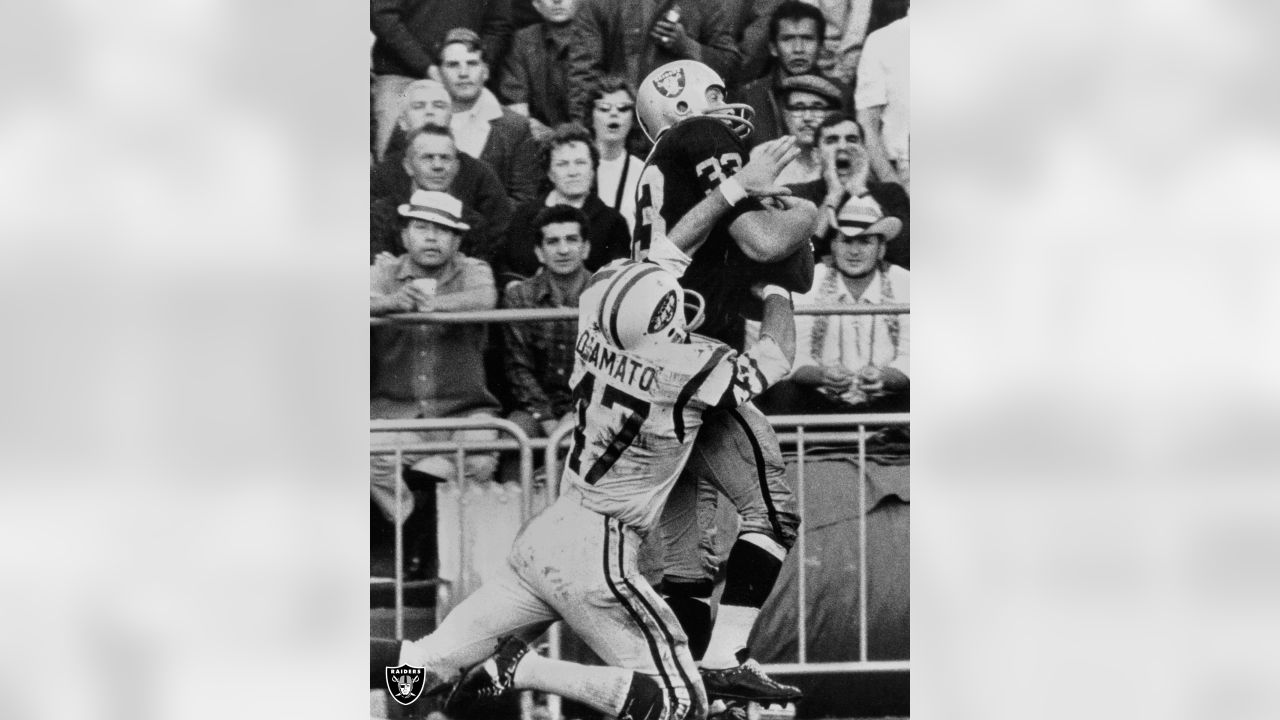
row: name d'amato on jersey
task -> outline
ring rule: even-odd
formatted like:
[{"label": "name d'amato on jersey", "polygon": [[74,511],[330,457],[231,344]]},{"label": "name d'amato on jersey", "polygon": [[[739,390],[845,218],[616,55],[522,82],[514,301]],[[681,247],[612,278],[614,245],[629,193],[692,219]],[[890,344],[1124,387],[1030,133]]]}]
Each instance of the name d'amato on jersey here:
[{"label": "name d'amato on jersey", "polygon": [[582,295],[575,368],[571,381],[579,415],[564,481],[583,494],[584,506],[645,532],[657,524],[668,491],[688,459],[705,410],[712,407],[731,408],[746,402],[788,373],[791,361],[777,341],[767,335],[748,352],[738,353],[724,343],[690,334],[685,342],[653,342],[626,351],[620,338],[647,333],[649,328],[667,327],[672,315],[686,304],[677,299],[678,285],[651,284],[660,295],[645,305],[652,313],[624,314],[616,298],[631,279],[637,282],[627,292],[634,293],[648,281],[667,274],[656,265],[648,262],[620,261],[600,270]]}]

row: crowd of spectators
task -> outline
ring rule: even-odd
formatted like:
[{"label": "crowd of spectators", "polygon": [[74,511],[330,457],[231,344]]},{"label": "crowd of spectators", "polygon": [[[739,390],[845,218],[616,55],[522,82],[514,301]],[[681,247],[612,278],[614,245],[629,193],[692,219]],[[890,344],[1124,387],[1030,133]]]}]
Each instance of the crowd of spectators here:
[{"label": "crowd of spectators", "polygon": [[[431,311],[573,307],[591,271],[630,252],[630,237],[637,223],[635,191],[650,146],[635,122],[635,88],[649,71],[673,59],[698,59],[726,78],[728,101],[748,103],[755,112],[749,146],[786,134],[797,136],[802,153],[778,180],[822,207],[826,221],[814,241],[820,262],[811,292],[795,298],[797,304],[909,303],[909,209],[908,0],[371,0],[370,315]],[[479,324],[390,323],[371,326],[371,419],[508,417],[534,436],[547,436],[569,420],[574,321]],[[798,316],[797,368],[760,405],[775,413],[905,410],[909,391],[909,320],[907,315]],[[404,523],[407,535],[419,521],[414,502],[430,483],[464,474],[475,481],[502,478],[497,455],[474,453],[462,469],[448,456],[407,455],[399,514],[395,511],[396,469],[386,455],[370,459],[374,504],[387,523]],[[469,430],[452,433],[409,433],[406,438],[491,438],[495,431]],[[409,541],[411,563],[428,553]]]}]

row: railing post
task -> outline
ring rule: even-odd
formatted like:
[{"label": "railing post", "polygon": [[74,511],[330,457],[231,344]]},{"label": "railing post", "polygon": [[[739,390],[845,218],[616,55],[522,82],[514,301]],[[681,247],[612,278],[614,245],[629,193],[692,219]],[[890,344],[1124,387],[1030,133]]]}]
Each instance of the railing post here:
[{"label": "railing post", "polygon": [[797,425],[797,467],[796,510],[801,519],[795,545],[797,556],[797,614],[798,648],[797,663],[807,663],[807,577],[805,532],[807,527],[803,518],[805,505],[805,450],[804,425]]},{"label": "railing post", "polygon": [[404,640],[404,620],[403,573],[404,557],[403,522],[402,518],[404,481],[403,476],[403,449],[398,443],[394,457],[395,495],[395,508],[393,522],[395,531],[394,538],[394,589],[394,619],[395,635],[397,639]]},{"label": "railing post", "polygon": [[[872,661],[868,659],[869,651],[867,549],[868,474],[867,469],[867,441],[870,427],[909,425],[909,415],[905,414],[851,414],[837,415],[794,415],[769,417],[769,422],[776,429],[795,427],[796,455],[796,490],[797,504],[803,517],[806,502],[808,446],[811,442],[857,443],[858,471],[857,475],[858,569],[858,660],[813,663],[808,660],[806,607],[808,603],[805,531],[807,524],[803,521],[794,549],[797,556],[797,601],[798,657],[795,663],[769,663],[762,665],[767,672],[783,674],[794,673],[820,673],[824,674],[896,671],[910,671],[910,660],[892,660]],[[823,433],[814,428],[832,428],[840,431]]]},{"label": "railing post", "polygon": [[[545,463],[544,467],[547,479],[548,502],[552,502],[558,497],[560,488],[560,475],[558,459],[558,450],[565,437],[573,429],[573,425],[566,425],[550,435],[545,453]],[[548,657],[559,660],[562,656],[562,622],[554,622],[548,630]],[[547,695],[547,709],[550,720],[562,720],[563,715],[561,697],[554,695]]]},{"label": "railing post", "polygon": [[867,654],[868,642],[867,594],[868,590],[866,517],[867,509],[866,437],[867,437],[866,425],[858,425],[859,468],[858,477],[858,513],[859,580],[859,659],[864,662],[868,660]]}]

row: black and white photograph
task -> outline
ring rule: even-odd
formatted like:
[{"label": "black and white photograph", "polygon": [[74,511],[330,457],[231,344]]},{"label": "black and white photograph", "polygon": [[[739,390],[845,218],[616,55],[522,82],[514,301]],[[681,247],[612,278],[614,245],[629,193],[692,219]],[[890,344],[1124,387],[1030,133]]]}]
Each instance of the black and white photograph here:
[{"label": "black and white photograph", "polygon": [[371,4],[370,357],[370,693],[372,717],[653,720],[908,717],[910,710],[910,114],[908,1],[538,0],[527,1],[373,0]]},{"label": "black and white photograph", "polygon": [[1280,643],[1280,372],[1280,204],[1280,117],[1276,4],[1244,1],[572,0],[129,0],[49,0],[0,8],[0,318],[0,718],[20,720],[605,720],[1094,720],[1259,720],[1280,717],[1272,648]]}]

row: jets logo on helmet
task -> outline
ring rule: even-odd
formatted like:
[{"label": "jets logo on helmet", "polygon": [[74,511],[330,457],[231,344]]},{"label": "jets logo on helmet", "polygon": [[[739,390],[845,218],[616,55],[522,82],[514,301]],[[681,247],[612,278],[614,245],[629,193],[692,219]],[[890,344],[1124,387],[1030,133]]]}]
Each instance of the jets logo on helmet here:
[{"label": "jets logo on helmet", "polygon": [[706,115],[722,120],[740,137],[745,138],[752,130],[751,118],[754,111],[748,104],[725,102],[725,84],[722,78],[708,66],[700,62],[689,60],[679,60],[664,65],[651,72],[641,84],[636,98],[638,123],[648,138],[655,142],[662,133],[679,122],[694,117]]},{"label": "jets logo on helmet", "polygon": [[677,296],[674,290],[672,290],[662,297],[653,313],[648,326],[647,331],[651,333],[656,332],[671,322],[675,315],[675,309],[677,300]]}]

